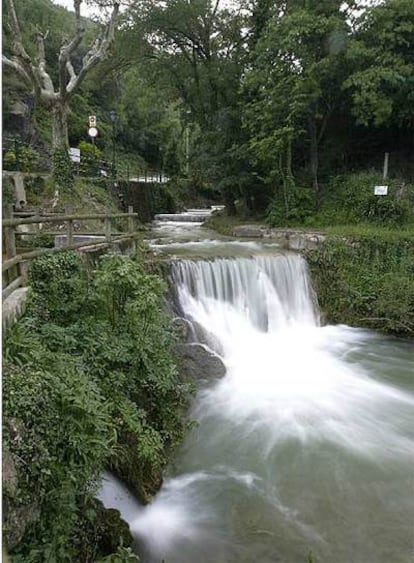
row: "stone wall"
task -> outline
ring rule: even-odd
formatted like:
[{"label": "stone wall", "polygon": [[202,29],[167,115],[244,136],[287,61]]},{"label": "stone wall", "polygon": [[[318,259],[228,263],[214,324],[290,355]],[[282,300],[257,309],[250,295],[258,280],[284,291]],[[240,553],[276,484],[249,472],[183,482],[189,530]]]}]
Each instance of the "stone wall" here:
[{"label": "stone wall", "polygon": [[257,238],[270,239],[280,244],[282,248],[293,250],[310,250],[318,248],[326,239],[326,235],[324,233],[317,231],[302,230],[285,228],[272,228],[262,225],[246,225],[238,226],[233,229],[233,236],[243,238]]}]

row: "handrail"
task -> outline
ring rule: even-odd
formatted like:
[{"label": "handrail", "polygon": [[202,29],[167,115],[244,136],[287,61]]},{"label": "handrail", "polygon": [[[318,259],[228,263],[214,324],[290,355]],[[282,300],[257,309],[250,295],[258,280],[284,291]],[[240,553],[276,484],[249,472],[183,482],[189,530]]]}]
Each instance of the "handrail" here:
[{"label": "handrail", "polygon": [[56,223],[64,221],[68,221],[102,219],[112,219],[126,217],[138,217],[138,213],[123,213],[115,214],[105,213],[103,214],[97,214],[75,215],[72,214],[68,215],[58,215],[58,214],[47,216],[33,216],[25,218],[15,219],[3,219],[3,226],[6,227],[16,226],[25,224],[46,223]]},{"label": "handrail", "polygon": [[[2,262],[2,271],[8,280],[2,290],[2,296],[3,300],[11,294],[13,290],[25,284],[27,277],[27,262],[37,257],[49,254],[71,250],[105,247],[127,240],[132,240],[139,236],[135,229],[134,220],[138,217],[138,213],[134,212],[132,206],[128,206],[128,213],[115,213],[73,214],[71,206],[67,206],[67,214],[39,215],[34,215],[26,217],[14,218],[11,207],[7,210],[8,218],[3,218],[2,225],[4,229],[4,240],[7,259]],[[65,246],[52,248],[42,248],[18,254],[16,252],[16,235],[26,234],[17,232],[15,228],[21,225],[47,223],[62,223],[68,224],[66,230],[59,234],[66,235],[67,241]],[[73,221],[101,219],[104,223],[104,232],[98,234],[104,238],[99,240],[74,243]],[[118,232],[114,233],[111,229],[111,219],[128,218],[127,232],[123,234]],[[91,235],[89,232],[82,235]],[[16,270],[9,272],[12,268]],[[47,235],[47,231],[42,231]]]}]

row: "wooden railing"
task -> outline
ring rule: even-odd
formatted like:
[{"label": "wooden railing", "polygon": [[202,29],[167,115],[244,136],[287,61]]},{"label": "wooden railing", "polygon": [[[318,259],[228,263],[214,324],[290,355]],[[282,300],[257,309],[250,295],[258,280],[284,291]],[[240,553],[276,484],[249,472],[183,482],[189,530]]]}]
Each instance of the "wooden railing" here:
[{"label": "wooden railing", "polygon": [[[67,206],[65,214],[44,214],[40,216],[29,215],[25,217],[15,217],[12,208],[7,209],[2,223],[3,231],[3,249],[4,253],[2,267],[3,279],[2,300],[6,299],[14,290],[26,284],[29,265],[32,259],[48,254],[87,247],[109,246],[113,244],[135,238],[137,234],[135,227],[135,222],[138,214],[133,212],[133,208],[128,206],[128,213],[112,213],[108,212],[99,214],[73,214],[71,206]],[[45,248],[40,248],[30,251],[17,254],[16,237],[40,234],[66,235],[66,243],[63,247]],[[15,229],[21,225],[39,225],[46,223],[65,223],[66,228],[58,233],[45,230],[39,230],[35,233],[19,232]],[[74,222],[80,222],[86,220],[102,220],[104,227],[103,232],[78,232],[74,233]],[[112,228],[112,219],[127,218],[127,232],[114,232]],[[101,236],[101,240],[93,241],[74,242],[74,235],[93,236]]]}]

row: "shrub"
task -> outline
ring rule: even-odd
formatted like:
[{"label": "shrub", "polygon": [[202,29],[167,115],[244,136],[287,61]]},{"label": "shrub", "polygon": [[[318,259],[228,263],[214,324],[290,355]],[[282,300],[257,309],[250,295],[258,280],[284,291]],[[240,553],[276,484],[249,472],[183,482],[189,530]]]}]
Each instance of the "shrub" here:
[{"label": "shrub", "polygon": [[403,185],[399,180],[387,180],[389,188],[387,196],[375,196],[374,191],[374,186],[384,184],[384,181],[379,174],[372,172],[364,172],[339,176],[332,179],[325,191],[320,212],[317,219],[319,224],[358,224],[364,222],[389,225],[398,225],[409,222],[413,217],[414,204],[412,187]]},{"label": "shrub", "polygon": [[[26,532],[24,539],[13,552],[14,560],[27,562],[85,560],[99,560],[100,554],[95,537],[88,538],[87,528],[94,535],[96,512],[85,509],[95,492],[95,484],[105,468],[111,468],[127,481],[142,500],[147,501],[160,485],[162,468],[167,461],[172,447],[180,442],[187,424],[185,417],[189,388],[180,380],[171,354],[172,332],[169,320],[162,311],[165,284],[157,276],[146,274],[142,263],[127,257],[111,255],[103,258],[93,272],[87,271],[76,253],[66,252],[36,259],[31,272],[31,297],[25,318],[6,332],[4,343],[4,437],[6,446],[17,461],[19,476],[18,495],[7,500],[16,507],[37,505],[41,516]],[[132,554],[124,547],[108,560],[119,561],[134,560]],[[16,423],[21,430],[18,436],[14,430]],[[91,525],[84,527],[85,518],[90,519]]]},{"label": "shrub", "polygon": [[408,232],[389,232],[377,228],[354,235],[338,238],[334,237],[317,250],[308,252],[308,260],[320,304],[328,322],[345,323],[356,326],[365,326],[396,334],[413,335],[414,328],[414,236]]},{"label": "shrub", "polygon": [[5,170],[19,170],[25,172],[31,172],[36,171],[39,163],[40,157],[39,153],[34,149],[28,145],[23,145],[16,143],[15,148],[6,152],[3,163]]},{"label": "shrub", "polygon": [[102,151],[95,145],[86,141],[81,141],[78,146],[81,152],[81,166],[82,174],[88,176],[94,176],[98,175],[99,171],[100,163],[102,159]]}]

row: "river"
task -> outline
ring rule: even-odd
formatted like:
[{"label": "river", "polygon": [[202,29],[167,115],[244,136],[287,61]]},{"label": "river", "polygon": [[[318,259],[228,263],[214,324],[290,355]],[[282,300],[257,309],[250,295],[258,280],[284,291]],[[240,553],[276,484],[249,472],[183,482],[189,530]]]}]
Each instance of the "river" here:
[{"label": "river", "polygon": [[226,365],[226,376],[199,391],[190,414],[197,421],[168,470],[161,490],[150,505],[142,508],[112,480],[101,493],[105,503],[120,508],[139,544],[145,563],[308,563],[408,563],[414,561],[414,385],[414,343],[385,336],[375,332],[344,326],[320,326],[317,300],[312,289],[304,259],[298,254],[282,252],[276,244],[220,239],[194,221],[165,221],[156,224],[150,241],[155,251],[177,258],[172,270],[180,306],[186,318],[202,325]]}]

